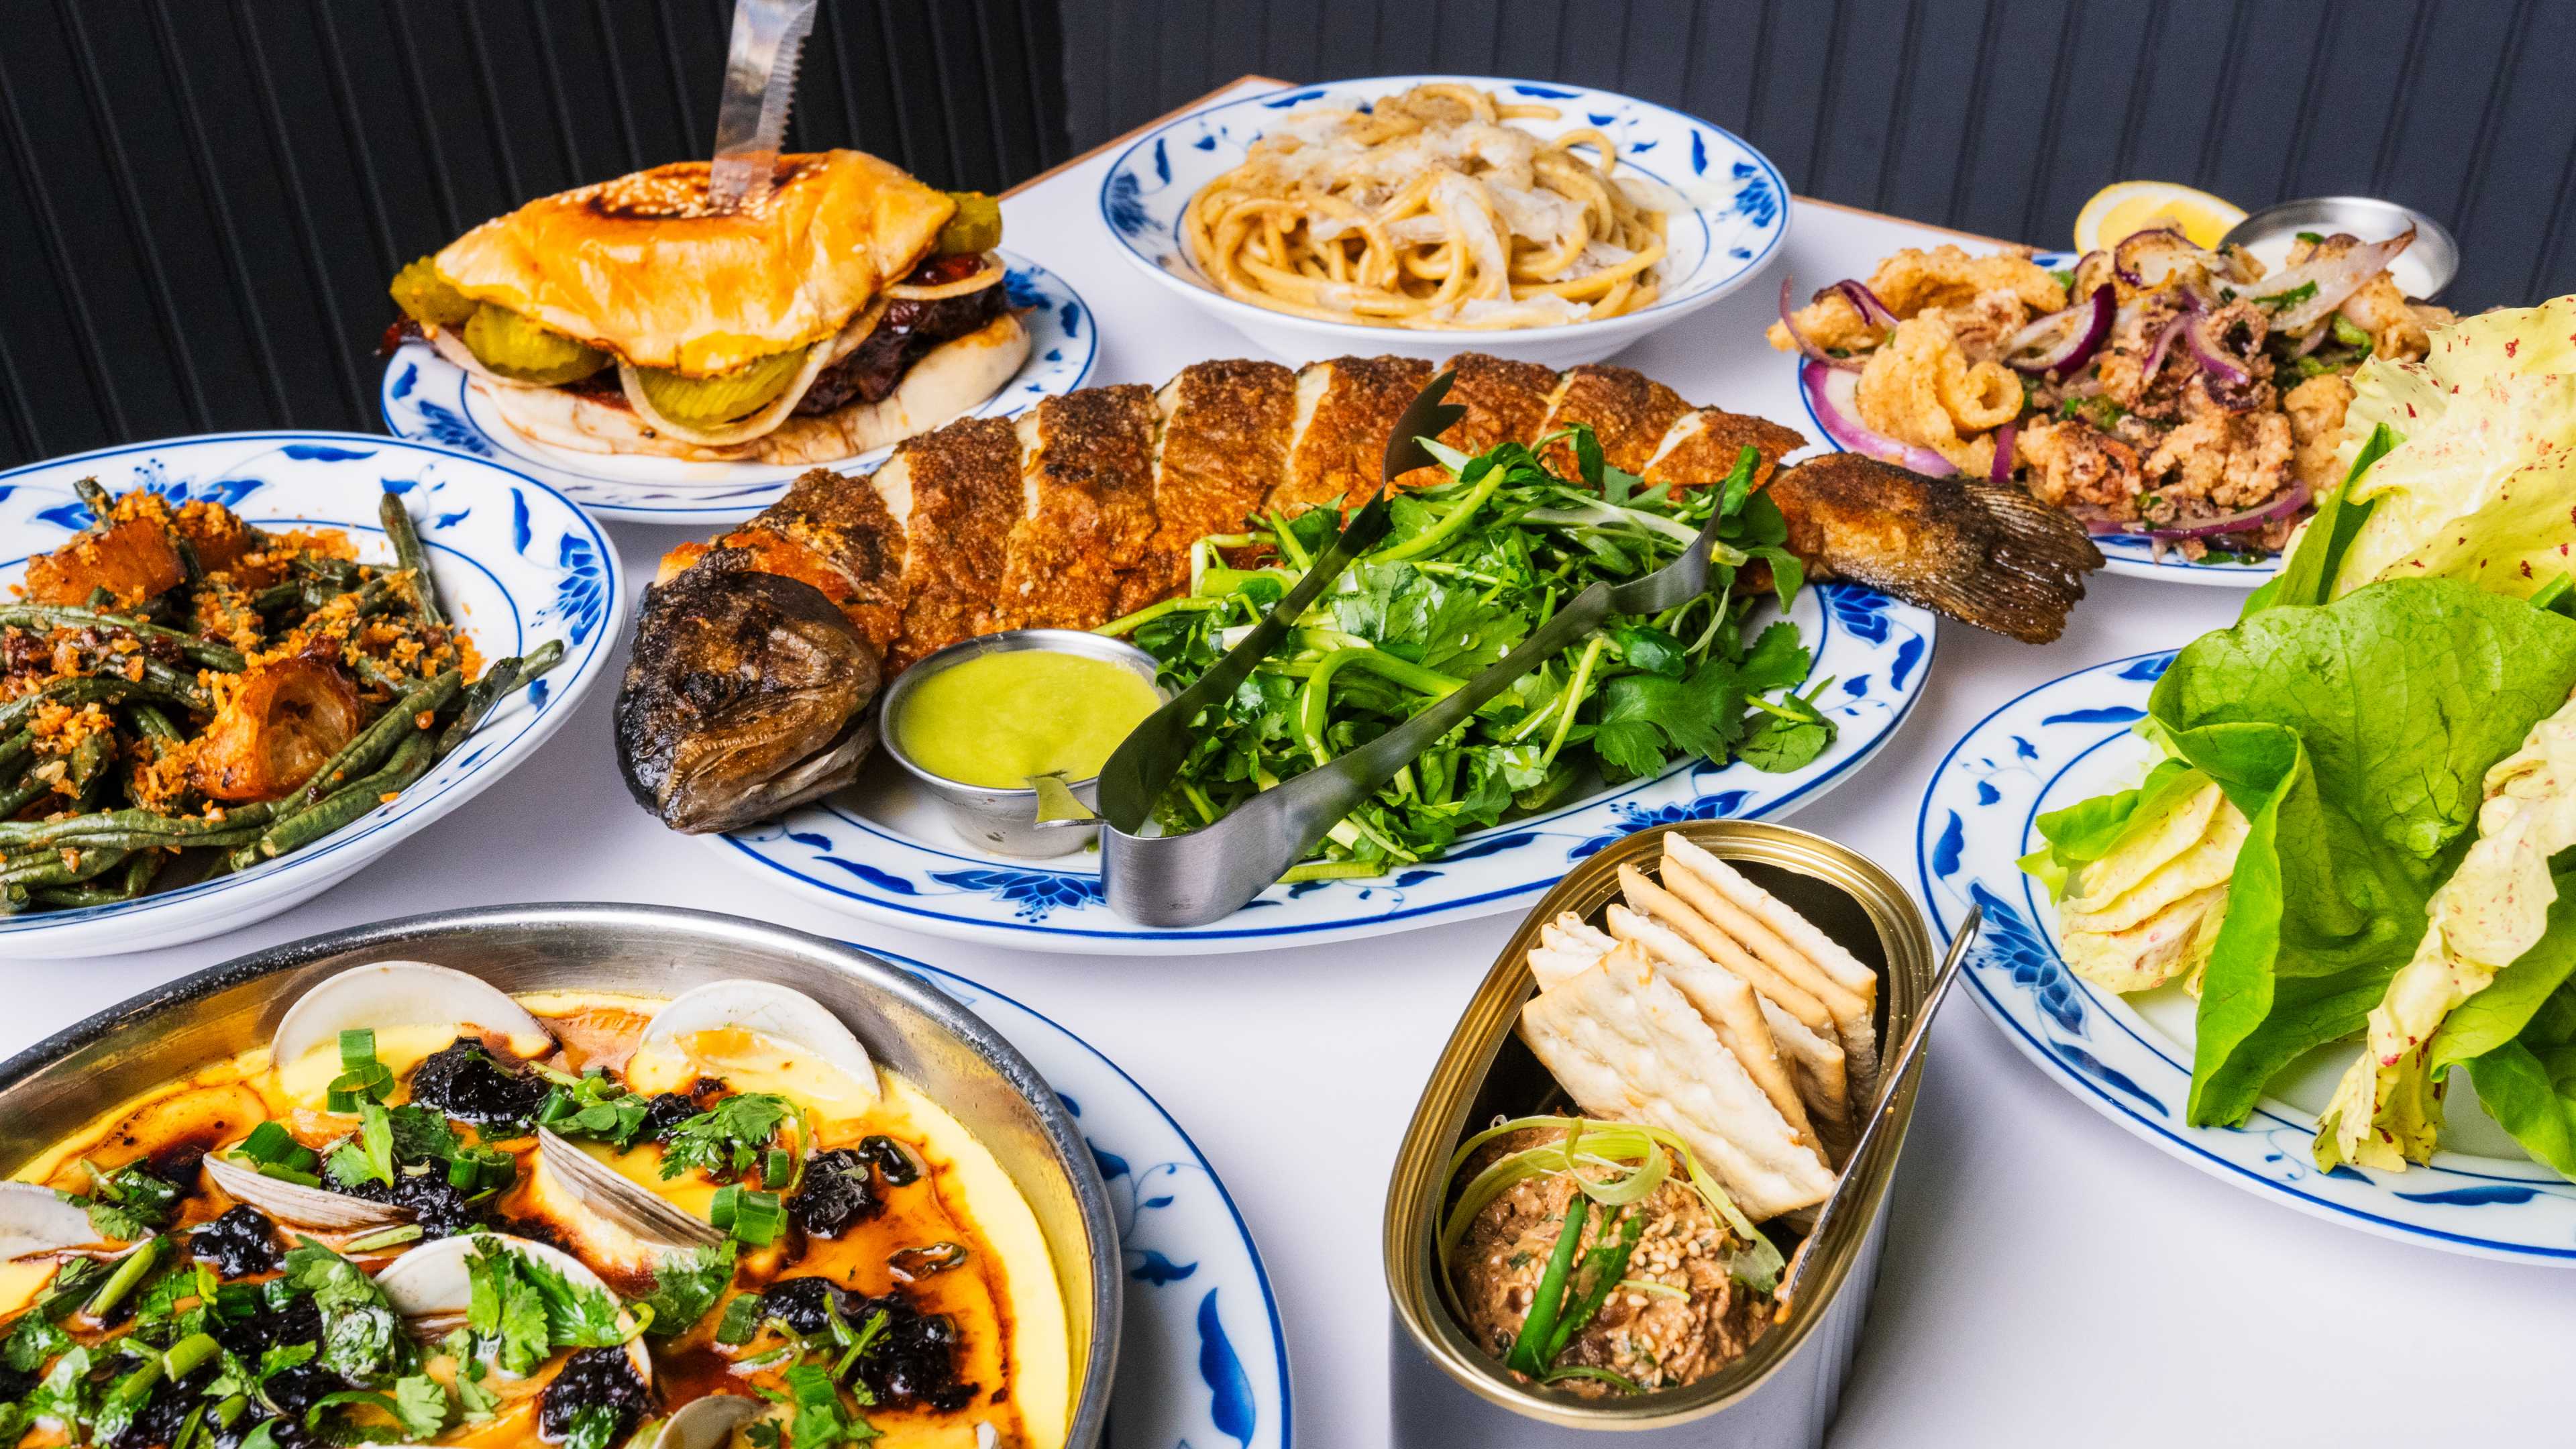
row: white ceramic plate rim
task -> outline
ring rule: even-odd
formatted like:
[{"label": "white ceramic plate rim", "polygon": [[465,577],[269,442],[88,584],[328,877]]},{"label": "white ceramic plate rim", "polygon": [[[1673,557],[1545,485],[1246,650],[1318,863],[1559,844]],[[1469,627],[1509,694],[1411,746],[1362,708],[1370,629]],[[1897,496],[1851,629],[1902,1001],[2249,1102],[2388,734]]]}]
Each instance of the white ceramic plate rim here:
[{"label": "white ceramic plate rim", "polygon": [[[583,455],[551,449],[483,427],[471,413],[466,390],[471,376],[421,341],[403,343],[388,360],[379,387],[379,414],[389,434],[466,455],[532,476],[541,475],[558,491],[597,516],[627,521],[698,526],[745,521],[783,496],[797,474],[745,483],[672,484],[615,476],[616,455]],[[1015,416],[1035,401],[1080,389],[1097,362],[1100,344],[1099,321],[1080,294],[1061,275],[1016,252],[999,250],[1008,271],[1028,274],[1036,286],[1061,295],[1042,309],[1047,316],[1031,320],[1031,356],[994,394],[960,416]],[[892,455],[891,445],[821,466],[848,473],[866,473]],[[430,399],[452,422],[432,423],[411,396],[424,388],[441,394]],[[1068,305],[1083,335],[1078,340],[1065,333],[1062,317]],[[1080,361],[1048,355],[1080,347]],[[604,471],[580,471],[593,463]]]},{"label": "white ceramic plate rim", "polygon": [[[2152,541],[2138,535],[2097,535],[2093,540],[2104,556],[2106,572],[2119,575],[2209,586],[2253,589],[2279,574],[2286,556],[2277,554],[2262,563],[2196,563],[2176,557],[2157,559]],[[1802,385],[1796,390],[1814,436],[1823,440],[1824,447],[1837,451],[1845,451],[1823,424]],[[2038,252],[2032,259],[2044,268],[2061,269],[2072,267],[2080,258],[2069,252]],[[1794,372],[1804,360],[1794,349],[1785,356]]]},{"label": "white ceramic plate rim", "polygon": [[[1339,339],[1356,352],[1368,353],[1393,336],[1454,340],[1462,350],[1473,350],[1477,340],[1543,335],[1551,339],[1614,341],[1660,325],[1719,298],[1758,273],[1789,236],[1795,205],[1784,177],[1765,154],[1728,129],[1665,106],[1599,88],[1535,79],[1447,74],[1352,78],[1314,85],[1289,86],[1212,103],[1159,125],[1124,148],[1105,173],[1095,202],[1103,227],[1132,266],[1239,324],[1285,325],[1321,338]],[[1720,258],[1712,238],[1691,274],[1674,279],[1653,305],[1614,317],[1545,327],[1399,329],[1307,318],[1236,299],[1206,283],[1175,238],[1176,252],[1191,269],[1187,277],[1161,266],[1109,219],[1112,182],[1131,171],[1133,158],[1185,125],[1220,111],[1243,107],[1277,108],[1282,99],[1321,100],[1340,93],[1374,99],[1427,83],[1462,83],[1490,89],[1532,88],[1527,94],[1572,102],[1589,95],[1669,118],[1677,125],[1701,129],[1740,149],[1768,178],[1780,208],[1780,222],[1750,259]],[[1668,186],[1674,185],[1657,171],[1623,156],[1620,163]],[[1687,213],[1706,230],[1709,213],[1705,206]]]},{"label": "white ceramic plate rim", "polygon": [[[997,1003],[1028,1018],[1034,1028],[1043,1028],[1096,1062],[1123,1089],[1161,1118],[1214,1190],[1230,1219],[1252,1279],[1258,1284],[1269,1328],[1275,1379],[1275,1427],[1264,1427],[1258,1420],[1258,1410],[1272,1406],[1260,1398],[1260,1386],[1254,1385],[1256,1420],[1253,1437],[1243,1443],[1267,1449],[1284,1449],[1292,1443],[1293,1392],[1290,1361],[1283,1319],[1260,1251],[1238,1205],[1203,1151],[1170,1112],[1118,1064],[1076,1034],[1023,1002],[968,978],[862,941],[850,945],[920,975],[992,1025],[1036,1065],[1061,1097],[1064,1086],[1031,1049],[1030,1038],[995,1020],[986,1003]],[[1132,1324],[1140,1297],[1158,1307],[1162,1285],[1129,1271],[1128,1307]],[[1118,1432],[1122,1422],[1113,1417],[1104,1439],[1104,1449],[1139,1449]],[[1132,1369],[1124,1349],[1117,1376],[1122,1380]],[[1171,1377],[1187,1383],[1189,1377],[1178,1365],[1170,1365]],[[1192,1335],[1174,1331],[1170,1336],[1175,1344],[1193,1342]],[[1084,1123],[1082,1104],[1069,1101],[1078,1125]],[[1130,1331],[1124,1338],[1131,1344],[1139,1337]]]},{"label": "white ceramic plate rim", "polygon": [[[1987,907],[1986,928],[1963,973],[1982,1008],[2049,1077],[2132,1134],[2225,1182],[2319,1218],[2389,1238],[2471,1255],[2576,1267],[2576,1187],[2538,1163],[2446,1152],[2401,1174],[2349,1167],[2317,1171],[2307,1153],[2316,1125],[2311,1115],[2267,1096],[2243,1128],[2188,1126],[2183,1110],[2190,1077],[2188,1055],[2119,996],[2067,971],[2055,942],[2053,917],[2014,862],[2037,841],[2031,822],[2057,779],[2099,749],[2122,741],[2173,651],[2154,651],[2089,667],[2026,691],[1989,714],[1952,746],[1932,774],[1918,812],[1916,855],[1920,892],[1940,936],[1960,920],[1973,891]],[[2078,1026],[2067,1028],[2043,998],[2062,987],[2077,1008]],[[1999,818],[1969,830],[1958,823],[1967,809],[1995,811]],[[2096,1013],[2119,1029],[2096,1036],[2081,1024]],[[2031,743],[2049,728],[2063,732],[2053,742]],[[2007,756],[2017,764],[1977,773]]]},{"label": "white ceramic plate rim", "polygon": [[[625,584],[617,552],[596,521],[544,482],[484,459],[398,438],[336,431],[283,430],[190,435],[69,454],[0,472],[0,498],[31,476],[139,454],[167,454],[194,446],[265,442],[376,452],[389,449],[421,454],[439,465],[466,471],[487,470],[552,499],[589,538],[605,579],[601,616],[587,641],[567,644],[567,660],[542,680],[555,698],[517,733],[441,782],[423,781],[371,814],[293,853],[244,871],[128,902],[0,917],[0,939],[37,956],[58,945],[51,937],[90,934],[89,928],[112,922],[121,927],[192,908],[219,916],[222,898],[252,895],[291,902],[330,885],[468,800],[524,761],[562,725],[602,670],[623,623]],[[439,546],[488,573],[489,567],[445,544]],[[370,530],[374,525],[352,521],[324,525]],[[25,558],[13,553],[0,568],[13,568]],[[347,854],[372,841],[374,849]]]},{"label": "white ceramic plate rim", "polygon": [[[1735,763],[1718,770],[1696,762],[1463,837],[1448,856],[1421,867],[1434,875],[1461,867],[1500,878],[1467,894],[1358,916],[1267,925],[1247,922],[1247,911],[1205,927],[1164,931],[1139,927],[1109,913],[1098,899],[1096,865],[1069,871],[1043,860],[1013,862],[968,852],[960,841],[919,839],[832,804],[810,805],[754,832],[761,847],[821,823],[856,833],[878,857],[855,861],[800,843],[799,863],[838,865],[850,883],[798,868],[731,834],[698,837],[729,860],[837,911],[900,928],[1023,949],[1067,952],[1182,955],[1361,939],[1504,911],[1555,883],[1568,864],[1622,834],[1684,819],[1778,817],[1839,784],[1894,736],[1924,692],[1937,660],[1936,620],[1929,612],[1849,584],[1820,584],[1810,680],[1830,674],[1843,694],[1827,700],[1845,729],[1832,750],[1803,770],[1772,776]],[[1309,884],[1335,904],[1370,902],[1378,890],[1407,890],[1412,871],[1387,879]],[[975,882],[947,892],[922,892],[904,872],[939,882],[934,863]],[[1031,917],[1002,914],[1001,903],[1037,896],[1057,899]],[[1865,638],[1844,614],[1880,621],[1880,639]],[[1090,914],[1080,926],[1048,919],[1055,908]],[[873,875],[893,876],[904,888],[857,888]],[[944,899],[983,907],[971,914],[938,906]],[[1493,843],[1517,834],[1527,838],[1498,848]]]}]

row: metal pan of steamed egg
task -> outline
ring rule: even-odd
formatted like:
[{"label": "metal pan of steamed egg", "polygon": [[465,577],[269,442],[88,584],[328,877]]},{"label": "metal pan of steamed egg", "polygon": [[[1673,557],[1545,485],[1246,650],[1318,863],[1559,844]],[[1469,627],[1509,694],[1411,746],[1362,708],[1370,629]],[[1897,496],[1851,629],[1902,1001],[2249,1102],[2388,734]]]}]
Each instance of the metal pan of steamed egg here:
[{"label": "metal pan of steamed egg", "polygon": [[[729,917],[638,907],[540,906],[439,914],[321,937],[215,967],[102,1013],[0,1065],[0,1160],[21,1183],[0,1188],[0,1299],[59,1298],[60,1322],[93,1348],[149,1328],[160,1338],[194,1299],[156,1287],[189,1271],[237,1310],[279,1296],[246,1324],[375,1304],[410,1328],[395,1366],[316,1382],[355,1395],[318,1411],[427,1443],[488,1436],[475,1407],[554,1416],[551,1442],[582,1442],[566,1407],[607,1405],[626,1432],[659,1419],[669,1444],[739,1445],[743,1421],[784,1412],[755,1391],[840,1383],[839,1411],[904,1441],[1092,1446],[1102,1433],[1119,1328],[1119,1263],[1105,1189],[1065,1110],[1025,1060],[979,1020],[919,980],[849,947]],[[505,1278],[551,1298],[544,1343],[510,1342],[466,1312]],[[177,1416],[208,1369],[147,1338],[170,1368],[120,1410]],[[257,1287],[280,1265],[299,1284],[342,1278],[341,1298]],[[917,1353],[908,1386],[866,1335]],[[923,1378],[919,1353],[945,1354],[957,1383]],[[378,1422],[437,1400],[443,1424]],[[144,1174],[175,1184],[176,1198],[157,1201]],[[32,1183],[82,1192],[78,1208]]]}]

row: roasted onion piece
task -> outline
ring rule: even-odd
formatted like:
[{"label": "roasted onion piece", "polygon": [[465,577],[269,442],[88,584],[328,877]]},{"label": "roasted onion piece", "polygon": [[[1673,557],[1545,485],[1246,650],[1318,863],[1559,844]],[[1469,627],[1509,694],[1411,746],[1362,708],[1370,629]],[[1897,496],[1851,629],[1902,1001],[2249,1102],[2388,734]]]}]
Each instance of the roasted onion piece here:
[{"label": "roasted onion piece", "polygon": [[276,799],[306,782],[316,769],[356,735],[363,722],[358,694],[340,667],[317,657],[299,655],[254,666],[243,673],[237,689],[222,704],[199,743],[192,765],[191,781],[204,795],[230,803]]}]

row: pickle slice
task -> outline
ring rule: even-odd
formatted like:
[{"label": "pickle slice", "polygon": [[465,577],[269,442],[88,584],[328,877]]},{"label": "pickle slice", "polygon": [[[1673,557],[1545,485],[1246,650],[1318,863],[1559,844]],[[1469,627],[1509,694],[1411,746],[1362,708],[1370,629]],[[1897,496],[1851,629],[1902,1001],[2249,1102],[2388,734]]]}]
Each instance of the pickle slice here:
[{"label": "pickle slice", "polygon": [[713,427],[750,415],[775,400],[797,376],[808,356],[806,348],[760,358],[721,374],[697,379],[664,369],[637,367],[634,374],[648,399],[668,420],[689,427]]},{"label": "pickle slice", "polygon": [[423,256],[402,269],[390,285],[389,292],[403,313],[420,323],[446,328],[462,327],[475,312],[477,304],[438,275],[431,257]]},{"label": "pickle slice", "polygon": [[495,373],[519,381],[548,386],[565,384],[589,376],[611,361],[606,353],[544,327],[511,310],[487,303],[480,306],[462,328],[463,341],[476,358]]},{"label": "pickle slice", "polygon": [[987,252],[998,246],[1002,239],[1002,217],[997,199],[981,192],[949,192],[948,196],[956,205],[956,211],[941,229],[934,245],[935,253],[944,255]]}]

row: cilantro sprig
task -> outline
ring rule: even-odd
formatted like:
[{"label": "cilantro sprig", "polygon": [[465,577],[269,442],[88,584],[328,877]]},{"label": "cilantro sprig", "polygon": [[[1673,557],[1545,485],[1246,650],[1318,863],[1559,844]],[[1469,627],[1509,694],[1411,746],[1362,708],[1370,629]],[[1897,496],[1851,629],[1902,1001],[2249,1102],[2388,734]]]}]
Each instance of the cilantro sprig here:
[{"label": "cilantro sprig", "polygon": [[667,1180],[694,1169],[712,1176],[740,1176],[763,1166],[765,1151],[781,1128],[795,1115],[785,1098],[765,1093],[744,1093],[724,1098],[708,1110],[674,1124],[662,1137],[664,1156],[659,1173]]}]

